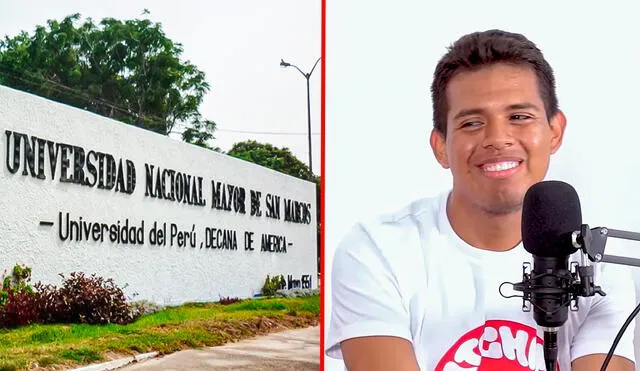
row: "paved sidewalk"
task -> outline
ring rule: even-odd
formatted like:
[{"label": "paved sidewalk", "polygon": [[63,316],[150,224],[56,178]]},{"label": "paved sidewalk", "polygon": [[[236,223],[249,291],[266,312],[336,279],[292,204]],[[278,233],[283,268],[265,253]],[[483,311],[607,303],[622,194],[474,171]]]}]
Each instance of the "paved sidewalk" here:
[{"label": "paved sidewalk", "polygon": [[220,346],[197,350],[185,350],[162,357],[127,366],[119,369],[124,371],[141,370],[150,371],[161,370],[165,371],[214,370],[254,371],[263,370],[304,371],[319,371],[319,362],[320,350],[319,345],[320,335],[319,326],[309,328],[284,331]]}]

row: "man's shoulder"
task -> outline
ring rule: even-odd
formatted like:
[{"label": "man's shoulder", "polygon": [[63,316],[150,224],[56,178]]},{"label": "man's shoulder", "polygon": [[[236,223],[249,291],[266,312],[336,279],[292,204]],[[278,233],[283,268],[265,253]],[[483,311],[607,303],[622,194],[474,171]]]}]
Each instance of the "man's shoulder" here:
[{"label": "man's shoulder", "polygon": [[438,230],[438,225],[443,199],[447,194],[441,193],[436,195],[415,200],[393,211],[379,214],[362,220],[355,224],[340,245],[339,250],[368,249],[374,249],[379,254],[400,256],[410,251],[420,247],[422,239],[425,233],[430,233]]},{"label": "man's shoulder", "polygon": [[446,194],[444,193],[417,199],[395,210],[379,214],[367,219],[363,220],[358,224],[368,231],[380,235],[387,233],[395,234],[400,233],[406,233],[408,229],[414,230],[418,225],[428,228],[437,224],[440,214],[442,201]]}]

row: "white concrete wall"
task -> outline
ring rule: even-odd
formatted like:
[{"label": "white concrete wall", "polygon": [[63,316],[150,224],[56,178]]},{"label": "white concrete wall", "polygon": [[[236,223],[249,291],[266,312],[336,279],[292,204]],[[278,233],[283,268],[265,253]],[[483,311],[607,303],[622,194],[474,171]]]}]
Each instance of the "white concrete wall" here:
[{"label": "white concrete wall", "polygon": [[[0,211],[0,267],[10,269],[15,263],[26,264],[33,268],[33,282],[40,281],[59,284],[58,274],[80,271],[114,279],[130,295],[137,293],[136,299],[147,299],[163,304],[175,304],[187,301],[211,301],[223,296],[247,297],[259,293],[267,274],[282,274],[299,280],[304,275],[310,275],[313,288],[317,288],[316,233],[316,206],[315,185],[253,164],[118,122],[75,108],[0,86]],[[54,142],[83,147],[85,156],[91,151],[107,153],[125,165],[127,159],[135,165],[136,186],[131,194],[60,181],[62,154],[58,153],[55,175],[52,179],[48,145],[45,145],[44,166],[45,180],[24,174],[24,155],[20,160],[20,169],[14,174],[8,170],[13,164],[14,133],[7,137],[6,131],[20,133]],[[202,197],[207,205],[198,206],[146,196],[146,176],[145,163],[202,178]],[[74,220],[121,225],[128,219],[130,225],[140,226],[144,220],[144,244],[113,243],[105,236],[104,241],[63,241],[60,236],[59,212],[63,213],[63,233],[66,237],[66,213]],[[246,193],[244,202],[246,214],[212,208],[212,181],[243,187]],[[237,232],[237,250],[207,248],[205,228],[231,229]],[[284,199],[290,199],[311,205],[310,224],[285,222]],[[262,233],[284,236],[288,244],[286,253],[260,251]],[[180,231],[195,231],[195,248],[188,243],[183,247],[176,246],[177,237],[171,247],[170,226],[173,222]],[[149,234],[154,222],[167,223],[168,244],[160,246],[150,244]],[[280,219],[267,218],[267,193],[280,196]],[[250,190],[260,191],[262,216],[251,216]],[[245,231],[254,233],[252,251],[245,250]],[[85,179],[94,180],[86,164],[83,168]],[[70,153],[70,174],[74,174],[73,153]],[[53,222],[52,226],[40,225],[41,221]],[[96,164],[96,158],[92,155],[90,161]],[[7,147],[11,161],[7,163]]]}]

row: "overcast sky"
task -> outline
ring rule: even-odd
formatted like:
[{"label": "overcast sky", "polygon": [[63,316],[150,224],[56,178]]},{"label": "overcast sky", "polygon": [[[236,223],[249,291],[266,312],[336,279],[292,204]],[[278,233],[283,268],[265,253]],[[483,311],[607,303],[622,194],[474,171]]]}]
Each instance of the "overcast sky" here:
[{"label": "overcast sky", "polygon": [[[90,17],[97,21],[105,17],[124,19],[147,17],[152,21],[162,23],[166,35],[175,42],[181,43],[184,49],[183,60],[189,60],[205,73],[211,88],[200,109],[204,117],[218,123],[216,139],[212,144],[228,151],[235,142],[251,139],[289,148],[302,161],[308,164],[306,85],[304,77],[294,68],[283,69],[278,65],[282,58],[308,72],[321,54],[321,2],[293,0],[197,1],[193,0],[167,1],[134,0],[96,1],[70,0],[49,1],[39,0],[15,2],[3,1],[0,16],[0,36],[14,36],[22,30],[32,33],[36,25],[44,25],[48,19],[60,19],[69,14],[80,13],[83,18]],[[311,116],[313,168],[315,174],[320,174],[320,64],[311,75]],[[141,15],[145,8],[152,13],[147,16]],[[258,134],[267,132],[287,134]]]}]

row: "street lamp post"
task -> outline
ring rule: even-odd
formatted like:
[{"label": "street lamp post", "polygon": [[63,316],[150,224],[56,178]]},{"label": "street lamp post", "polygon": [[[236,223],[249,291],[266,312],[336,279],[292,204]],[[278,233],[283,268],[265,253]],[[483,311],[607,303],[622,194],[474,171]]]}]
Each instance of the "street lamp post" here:
[{"label": "street lamp post", "polygon": [[293,67],[297,69],[306,79],[307,93],[307,102],[308,124],[308,130],[309,166],[311,174],[313,176],[312,157],[311,130],[310,100],[310,84],[309,80],[315,68],[320,60],[320,58],[318,58],[310,72],[304,73],[301,69],[294,65],[286,62],[282,58],[279,66],[286,67]]}]

